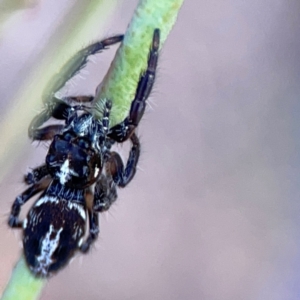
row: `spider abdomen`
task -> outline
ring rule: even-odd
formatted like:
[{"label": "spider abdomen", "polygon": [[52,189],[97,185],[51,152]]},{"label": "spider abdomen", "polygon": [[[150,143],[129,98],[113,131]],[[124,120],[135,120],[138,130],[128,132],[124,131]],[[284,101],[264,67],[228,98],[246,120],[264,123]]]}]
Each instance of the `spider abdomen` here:
[{"label": "spider abdomen", "polygon": [[[35,275],[43,277],[53,272],[66,265],[77,249],[81,246],[86,226],[86,211],[84,202],[80,203],[81,199],[83,202],[83,193],[77,193],[75,201],[68,199],[68,194],[74,197],[76,191],[68,191],[64,188],[61,196],[54,196],[48,191],[41,196],[30,210],[23,224],[23,242],[25,258],[31,270]],[[56,183],[56,190],[60,188]]]}]

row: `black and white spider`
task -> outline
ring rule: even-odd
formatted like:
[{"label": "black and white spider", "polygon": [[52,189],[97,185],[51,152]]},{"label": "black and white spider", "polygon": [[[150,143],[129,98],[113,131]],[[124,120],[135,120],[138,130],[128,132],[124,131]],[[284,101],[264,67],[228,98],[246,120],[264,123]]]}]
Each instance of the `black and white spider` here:
[{"label": "black and white spider", "polygon": [[[84,96],[67,98],[77,103],[73,107],[65,101],[57,99],[47,103],[44,110],[34,118],[29,127],[29,136],[34,140],[47,140],[51,141],[44,164],[34,169],[25,176],[25,183],[30,186],[14,200],[8,222],[9,226],[23,228],[23,242],[25,259],[30,269],[35,276],[47,277],[67,264],[77,250],[87,252],[99,234],[98,213],[108,210],[117,197],[116,187],[125,187],[134,177],[140,153],[140,143],[135,131],[144,113],[147,99],[153,86],[158,57],[159,43],[159,29],[155,29],[149,53],[147,69],[141,74],[128,116],[120,123],[110,128],[110,112],[112,104],[110,100],[104,100],[102,118],[97,120],[92,113],[93,107],[85,104],[92,101],[93,97]],[[119,35],[104,40],[91,45],[81,51],[82,58],[77,71],[84,66],[89,55],[99,52],[108,46],[122,41],[123,36]],[[129,139],[132,145],[125,168],[119,154],[110,150],[114,142],[121,143]],[[29,211],[24,221],[19,221],[19,215],[22,205],[39,192],[43,192]],[[64,121],[64,124],[57,124],[39,127],[51,117]],[[89,232],[85,240],[85,233],[88,222]]]}]

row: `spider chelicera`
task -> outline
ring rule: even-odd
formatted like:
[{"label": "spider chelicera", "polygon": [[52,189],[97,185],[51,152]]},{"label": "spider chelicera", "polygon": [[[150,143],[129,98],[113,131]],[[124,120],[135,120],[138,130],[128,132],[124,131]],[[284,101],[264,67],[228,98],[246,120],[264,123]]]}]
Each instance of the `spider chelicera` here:
[{"label": "spider chelicera", "polygon": [[[9,226],[23,228],[23,237],[24,255],[28,266],[35,276],[46,277],[57,271],[67,264],[76,251],[87,252],[99,233],[98,213],[108,210],[117,197],[117,187],[125,187],[134,177],[140,153],[140,143],[135,131],[144,113],[147,99],[153,86],[158,58],[159,42],[159,29],[155,29],[149,53],[147,68],[141,75],[137,87],[135,96],[132,102],[128,116],[120,123],[110,128],[110,111],[113,103],[109,100],[103,101],[102,119],[96,119],[92,113],[93,105],[87,106],[88,102],[92,103],[93,97],[86,96],[68,97],[66,101],[56,98],[51,101],[46,102],[44,110],[34,118],[29,127],[29,136],[34,140],[51,142],[44,164],[34,169],[25,176],[25,183],[30,186],[16,198],[12,206],[8,222]],[[123,35],[117,35],[93,44],[82,50],[78,54],[81,59],[77,69],[71,77],[85,65],[89,56],[99,52],[109,46],[122,41]],[[122,143],[128,140],[132,144],[127,162],[125,167],[119,153],[110,150],[114,143]],[[43,192],[30,209],[24,221],[19,221],[19,216],[22,205],[39,192]],[[64,124],[57,124],[40,127],[51,117],[64,121]],[[87,223],[89,228],[88,236],[85,238]],[[74,102],[73,106],[67,102]]]}]

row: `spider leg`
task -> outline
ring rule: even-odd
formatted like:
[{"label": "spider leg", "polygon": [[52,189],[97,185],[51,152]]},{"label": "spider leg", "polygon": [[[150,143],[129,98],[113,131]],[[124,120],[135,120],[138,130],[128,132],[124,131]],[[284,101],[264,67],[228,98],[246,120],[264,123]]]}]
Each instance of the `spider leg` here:
[{"label": "spider leg", "polygon": [[111,176],[102,175],[97,183],[96,182],[92,209],[88,208],[89,222],[89,234],[86,240],[79,249],[84,253],[87,252],[92,244],[97,238],[99,233],[99,224],[98,213],[108,210],[111,205],[117,198],[116,186]]},{"label": "spider leg", "polygon": [[[106,164],[106,168],[107,174],[100,177],[96,184],[95,188],[93,204],[92,208],[88,207],[89,227],[89,234],[85,242],[81,245],[80,250],[81,252],[86,253],[92,244],[97,239],[99,232],[99,224],[98,213],[103,212],[108,210],[112,204],[117,198],[117,194],[116,185],[124,187],[131,181],[135,174],[140,152],[140,143],[135,133],[134,132],[130,138],[133,143],[125,169],[124,171],[124,165],[120,156],[116,152],[112,152]],[[89,196],[91,196],[90,190],[88,192]]]},{"label": "spider leg", "polygon": [[[106,138],[109,128],[109,118],[112,105],[112,103],[110,100],[106,100],[105,103],[103,110],[102,118],[101,123],[101,132],[102,134],[100,135],[99,142],[100,146],[103,147],[104,143],[107,142]],[[107,143],[106,143],[107,145],[109,144]]]},{"label": "spider leg", "polygon": [[94,198],[94,202],[93,211],[98,212],[103,212],[108,210],[112,204],[117,198],[117,194],[116,185],[110,173],[106,175],[102,175],[97,183],[95,187]]},{"label": "spider leg", "polygon": [[42,128],[38,128],[51,117],[59,120],[70,121],[76,110],[84,109],[86,107],[82,105],[72,106],[61,100],[57,99],[48,105],[46,105],[44,110],[33,119],[30,124],[28,130],[28,136],[34,140],[50,140],[57,134],[61,132],[65,125],[60,124],[54,125],[50,125]]},{"label": "spider leg", "polygon": [[[74,111],[76,109],[63,101],[58,99],[53,100],[53,101],[46,104],[44,110],[39,113],[31,122],[28,129],[28,136],[34,140],[43,140],[50,139],[64,127],[63,125],[53,125],[43,128],[38,128],[43,124],[51,117],[60,120],[67,120],[71,115]],[[46,137],[49,132],[49,138]]]},{"label": "spider leg", "polygon": [[89,223],[89,233],[86,239],[82,244],[79,249],[80,251],[84,253],[88,252],[89,249],[93,242],[97,239],[99,232],[99,224],[98,213],[93,210],[93,198],[94,196],[91,190],[91,188],[86,189],[85,198],[87,207]]},{"label": "spider leg", "polygon": [[140,153],[140,146],[139,139],[134,132],[130,138],[132,142],[132,147],[130,151],[128,160],[125,168],[122,160],[119,154],[115,152],[111,152],[105,165],[106,170],[106,174],[102,174],[96,184],[94,193],[93,208],[93,212],[103,212],[108,210],[112,204],[116,201],[117,197],[117,186],[121,187],[125,187],[133,178],[136,172],[136,168],[138,161]]},{"label": "spider leg", "polygon": [[136,169],[138,162],[140,154],[140,143],[138,138],[136,134],[133,132],[130,137],[131,143],[132,141],[132,145],[126,165],[125,169],[121,158],[119,154],[115,153],[114,152],[112,156],[110,159],[110,167],[114,182],[120,187],[125,187],[133,178],[136,172]]},{"label": "spider leg", "polygon": [[40,181],[40,180],[50,174],[47,168],[46,164],[44,164],[42,165],[37,167],[33,169],[24,176],[24,182],[29,185],[35,184]]},{"label": "spider leg", "polygon": [[92,211],[89,209],[88,208],[89,227],[89,234],[85,242],[79,248],[81,252],[86,253],[89,249],[93,242],[97,239],[99,232],[99,221],[97,212]]},{"label": "spider leg", "polygon": [[47,187],[49,183],[49,179],[44,181],[36,183],[31,186],[18,196],[16,198],[13,204],[11,209],[11,213],[9,217],[8,224],[11,227],[22,227],[23,222],[18,219],[20,213],[21,207],[24,204],[32,197]]},{"label": "spider leg", "polygon": [[146,106],[146,101],[152,89],[154,82],[158,59],[159,46],[160,40],[160,33],[159,29],[154,29],[153,37],[148,59],[147,69],[141,74],[138,84],[134,100],[132,101],[129,116],[125,118],[125,120],[111,128],[108,136],[117,142],[122,142],[128,139],[134,130],[138,125],[144,113]]},{"label": "spider leg", "polygon": [[131,143],[132,141],[132,145],[127,162],[125,168],[122,160],[119,154],[115,152],[111,152],[111,154],[106,164],[107,173],[111,174],[113,180],[116,185],[120,187],[125,187],[133,178],[136,172],[138,162],[140,154],[140,143],[137,136],[134,131],[130,137]]},{"label": "spider leg", "polygon": [[33,140],[45,141],[46,140],[52,140],[55,135],[61,132],[61,131],[64,127],[64,125],[60,125],[50,125],[42,128],[36,129],[31,131],[30,136]]},{"label": "spider leg", "polygon": [[110,46],[122,41],[124,36],[122,35],[117,35],[102,40],[92,44],[79,51],[65,63],[61,70],[52,78],[51,86],[52,84],[52,89],[48,96],[47,94],[44,100],[44,103],[51,102],[54,94],[62,88],[66,83],[69,80],[73,77],[83,68],[84,68],[87,63],[89,56],[99,53],[106,49]]},{"label": "spider leg", "polygon": [[[44,95],[44,99],[43,101],[45,106],[44,110],[33,119],[29,127],[28,132],[30,138],[34,137],[34,131],[49,119],[52,117],[65,120],[72,109],[68,104],[54,96],[56,92],[60,90],[66,83],[69,80],[77,74],[81,69],[85,67],[89,56],[100,52],[110,46],[119,42],[123,41],[123,35],[117,35],[98,42],[94,43],[79,51],[69,60],[65,64],[60,71],[53,77],[51,82],[52,90]],[[88,102],[94,100],[89,96],[80,96],[78,97],[70,97],[70,99],[79,102]]]},{"label": "spider leg", "polygon": [[99,53],[106,49],[110,46],[120,42],[123,40],[124,35],[117,35],[102,40],[94,43],[77,52],[72,58],[67,61],[60,71],[53,79],[53,89],[54,93],[60,90],[66,83],[69,80],[73,77],[83,68],[84,68],[87,63],[89,56]]}]

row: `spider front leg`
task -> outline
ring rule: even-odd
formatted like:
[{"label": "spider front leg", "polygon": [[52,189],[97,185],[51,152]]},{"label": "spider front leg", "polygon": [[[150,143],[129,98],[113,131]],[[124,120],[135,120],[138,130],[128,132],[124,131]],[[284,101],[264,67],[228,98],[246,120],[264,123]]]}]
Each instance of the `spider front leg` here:
[{"label": "spider front leg", "polygon": [[110,173],[106,175],[101,175],[101,176],[95,187],[94,198],[94,203],[93,210],[96,212],[103,212],[108,210],[112,204],[117,199],[117,195],[116,184],[113,180],[113,179]]},{"label": "spider front leg", "polygon": [[153,35],[152,43],[149,54],[147,68],[141,75],[138,84],[136,92],[135,97],[131,105],[129,116],[121,123],[116,125],[110,129],[108,136],[115,141],[120,143],[128,139],[134,130],[138,125],[144,113],[146,106],[146,101],[152,89],[154,82],[158,59],[159,46],[160,42],[160,30],[155,28]]},{"label": "spider front leg", "polygon": [[23,205],[32,197],[47,187],[49,183],[49,179],[41,182],[34,184],[27,189],[21,194],[17,196],[12,206],[11,211],[8,222],[9,227],[22,227],[23,222],[18,219],[20,212],[22,204]]},{"label": "spider front leg", "polygon": [[49,175],[49,171],[46,164],[44,164],[40,166],[33,169],[24,176],[24,182],[29,185],[30,185],[34,184],[38,182],[43,178]]},{"label": "spider front leg", "polygon": [[51,125],[44,127],[38,128],[43,124],[51,117],[59,120],[63,120],[67,122],[71,120],[77,110],[83,109],[86,107],[82,105],[72,106],[61,100],[55,99],[52,103],[48,104],[44,110],[34,118],[30,124],[28,131],[29,137],[35,140],[40,140],[38,141],[47,140],[52,140],[55,135],[60,133],[65,126],[66,125],[61,124]]},{"label": "spider front leg", "polygon": [[50,125],[42,128],[38,128],[42,125],[51,117],[60,120],[67,120],[71,115],[74,111],[74,107],[73,107],[61,100],[55,98],[51,103],[47,103],[44,110],[35,117],[31,122],[28,129],[28,136],[34,140],[50,140],[63,129],[65,125],[61,124],[54,125]]},{"label": "spider front leg", "polygon": [[[30,124],[28,131],[28,136],[34,140],[50,140],[55,134],[59,133],[62,128],[60,125],[52,125],[44,129],[37,129],[52,117],[65,121],[74,108],[63,101],[54,96],[59,90],[87,64],[88,58],[90,56],[98,53],[110,46],[122,41],[124,36],[122,35],[116,35],[92,44],[79,51],[69,60],[65,64],[60,71],[52,79],[53,90],[49,94],[45,96],[44,103],[45,106],[42,112],[35,117]],[[91,102],[94,98],[91,96],[79,96],[75,97],[68,97],[65,99],[77,102]]]}]

